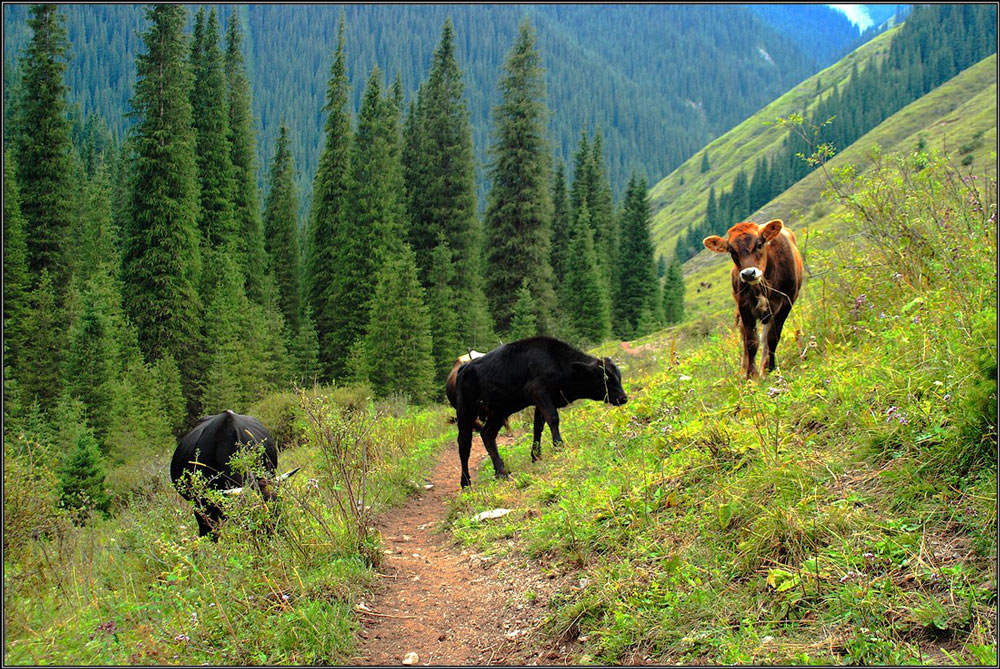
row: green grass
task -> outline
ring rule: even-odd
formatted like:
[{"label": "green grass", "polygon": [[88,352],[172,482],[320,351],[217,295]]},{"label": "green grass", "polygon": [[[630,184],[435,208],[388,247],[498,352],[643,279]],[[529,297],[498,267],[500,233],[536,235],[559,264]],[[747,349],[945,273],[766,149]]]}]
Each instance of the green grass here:
[{"label": "green grass", "polygon": [[[996,362],[995,223],[977,211],[966,190],[946,190],[958,177],[932,157],[923,170],[907,159],[886,162],[877,175],[912,196],[911,208],[898,213],[914,230],[941,231],[933,258],[875,264],[887,247],[858,243],[846,248],[856,265],[812,282],[814,298],[797,305],[779,352],[779,372],[754,383],[738,379],[739,341],[730,321],[703,332],[688,327],[660,333],[632,344],[641,352],[633,357],[605,346],[621,365],[631,402],[619,409],[584,402],[561,413],[566,447],[531,465],[527,430],[505,454],[515,474],[513,482],[492,482],[488,470],[453,504],[451,526],[457,538],[481,550],[530,560],[541,569],[586,574],[588,585],[555,596],[545,632],[553,638],[588,638],[582,652],[598,663],[804,664],[991,663],[996,660],[996,564],[997,552],[995,382],[975,371],[984,355]],[[467,520],[476,511],[501,506],[514,511],[486,525]],[[996,181],[987,187],[987,208],[996,206]],[[833,262],[833,252],[817,251],[817,263]],[[963,241],[982,238],[982,248]],[[853,184],[861,194],[868,181]]]},{"label": "green grass", "polygon": [[[72,525],[53,501],[54,478],[28,457],[36,447],[5,440],[5,503],[28,498],[5,516],[5,664],[213,664],[340,664],[351,659],[359,623],[354,603],[371,588],[381,552],[380,537],[366,528],[358,546],[350,517],[338,512],[346,478],[323,451],[335,448],[319,439],[319,426],[309,424],[301,410],[291,411],[285,433],[295,436],[279,457],[281,470],[304,467],[283,489],[276,531],[268,534],[261,525],[267,518],[256,495],[237,498],[217,543],[199,537],[191,508],[169,485],[164,457],[154,475],[159,483],[120,507],[112,518],[95,517],[82,527]],[[317,388],[308,394],[320,409],[321,421],[342,443],[367,449],[369,473],[362,477],[358,468],[347,474],[355,484],[365,480],[365,519],[405,499],[418,485],[442,446],[453,438],[440,407],[419,410],[401,405],[344,410],[358,399],[343,391]],[[290,398],[276,396],[263,402],[288,409]]]}]

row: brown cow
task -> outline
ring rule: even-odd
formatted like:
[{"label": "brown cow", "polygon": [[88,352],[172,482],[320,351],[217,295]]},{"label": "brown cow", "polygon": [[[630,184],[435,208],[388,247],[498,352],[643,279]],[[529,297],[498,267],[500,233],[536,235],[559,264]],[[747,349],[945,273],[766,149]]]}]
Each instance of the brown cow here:
[{"label": "brown cow", "polygon": [[731,276],[733,296],[737,306],[737,318],[743,343],[741,371],[749,379],[759,374],[754,363],[758,348],[757,321],[762,323],[761,343],[765,347],[760,367],[766,372],[772,371],[776,366],[775,353],[784,323],[799,293],[803,275],[803,265],[794,234],[783,226],[781,219],[775,219],[762,226],[752,222],[737,223],[728,230],[726,238],[711,235],[703,240],[705,247],[716,253],[729,253],[734,261]]}]

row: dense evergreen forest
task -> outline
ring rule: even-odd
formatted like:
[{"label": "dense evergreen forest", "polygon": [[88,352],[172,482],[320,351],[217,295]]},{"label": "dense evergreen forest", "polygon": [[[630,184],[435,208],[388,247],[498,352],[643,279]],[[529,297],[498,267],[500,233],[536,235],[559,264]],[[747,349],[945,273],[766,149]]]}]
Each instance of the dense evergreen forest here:
[{"label": "dense evergreen forest", "polygon": [[[880,62],[860,70],[856,63],[846,86],[825,88],[817,84],[816,96],[822,100],[807,120],[811,126],[821,127],[820,133],[809,141],[827,147],[830,155],[852,143],[898,110],[950,79],[958,73],[997,51],[996,6],[968,5],[931,5],[917,7],[893,38],[887,56]],[[806,138],[791,133],[775,155],[760,157],[752,169],[741,170],[730,187],[717,193],[713,187],[709,192],[704,219],[692,226],[678,241],[675,253],[683,262],[701,251],[703,237],[723,230],[748,216],[809,173],[815,167],[801,158],[811,153]],[[707,151],[702,166],[703,173],[711,168]]]},{"label": "dense evergreen forest", "polygon": [[[555,157],[569,163],[581,128],[603,131],[612,192],[621,197],[633,171],[654,179],[669,172],[710,140],[851,48],[858,37],[856,29],[838,12],[821,6],[785,6],[767,11],[727,5],[609,6],[569,5],[330,5],[307,7],[284,5],[217,5],[220,17],[238,12],[261,157],[273,155],[280,124],[284,121],[295,162],[295,185],[308,199],[321,150],[322,108],[328,66],[341,13],[346,17],[346,68],[352,83],[348,93],[352,113],[360,110],[364,79],[376,63],[392,78],[399,75],[407,103],[429,71],[430,55],[445,19],[450,17],[455,28],[456,59],[462,64],[472,128],[480,211],[484,207],[492,106],[498,103],[497,86],[501,63],[524,15],[532,18],[545,71]],[[71,45],[66,76],[73,114],[84,120],[96,114],[119,139],[133,120],[126,114],[136,78],[134,64],[148,23],[141,5],[68,5],[62,8]],[[18,56],[28,42],[27,6],[4,6],[5,97],[17,78]],[[810,43],[804,46],[795,32],[807,23]]]},{"label": "dense evergreen forest", "polygon": [[237,15],[171,5],[149,6],[129,115],[134,121],[121,141],[92,124],[74,127],[67,108],[66,55],[72,47],[58,6],[40,4],[29,9],[30,41],[19,66],[23,76],[14,92],[5,155],[5,332],[4,409],[7,429],[49,434],[60,453],[79,452],[83,468],[97,452],[119,463],[129,443],[163,444],[201,414],[245,410],[265,393],[313,383],[369,386],[377,398],[401,393],[420,403],[440,398],[451,361],[471,348],[488,349],[513,338],[548,333],[581,345],[639,336],[680,318],[681,280],[661,289],[649,234],[650,211],[645,178],[634,173],[620,202],[612,196],[604,134],[580,127],[571,172],[553,155],[544,64],[530,20],[522,23],[501,68],[488,167],[489,189],[484,220],[477,213],[472,129],[453,23],[446,18],[426,78],[406,105],[399,74],[390,82],[378,64],[370,68],[358,114],[352,113],[346,21],[341,21],[326,88],[322,147],[302,234],[289,130],[282,124],[262,198],[257,191],[257,146],[244,38]]}]

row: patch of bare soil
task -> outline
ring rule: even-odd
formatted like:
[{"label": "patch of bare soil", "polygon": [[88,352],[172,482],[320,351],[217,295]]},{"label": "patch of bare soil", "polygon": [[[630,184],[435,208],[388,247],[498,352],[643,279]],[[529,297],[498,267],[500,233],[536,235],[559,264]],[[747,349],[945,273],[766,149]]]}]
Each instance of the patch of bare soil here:
[{"label": "patch of bare soil", "polygon": [[[548,599],[558,588],[567,587],[569,576],[546,576],[537,566],[510,558],[491,558],[457,546],[450,532],[441,529],[448,512],[448,502],[459,494],[459,462],[456,448],[445,448],[427,481],[432,487],[410,499],[406,505],[390,510],[376,521],[386,547],[381,582],[374,599],[357,605],[362,622],[361,641],[353,665],[398,665],[406,661],[415,665],[566,664],[573,662],[574,649],[558,641],[545,646],[539,632],[544,620]],[[477,436],[469,467],[491,466]],[[498,438],[501,454],[511,438]],[[523,595],[529,590],[538,596],[530,603]]]}]

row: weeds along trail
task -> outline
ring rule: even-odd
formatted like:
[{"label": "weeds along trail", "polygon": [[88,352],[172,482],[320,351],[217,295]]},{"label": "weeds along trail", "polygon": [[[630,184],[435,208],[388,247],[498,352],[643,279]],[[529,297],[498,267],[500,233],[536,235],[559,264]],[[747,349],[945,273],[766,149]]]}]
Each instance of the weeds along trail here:
[{"label": "weeds along trail", "polygon": [[[362,623],[361,638],[353,663],[369,665],[394,665],[404,661],[411,652],[416,654],[413,664],[460,665],[525,663],[537,654],[529,636],[544,609],[540,601],[533,607],[516,606],[512,598],[523,591],[529,581],[546,581],[540,574],[530,574],[530,568],[520,567],[455,546],[450,532],[440,529],[448,515],[450,504],[459,494],[455,448],[445,448],[427,479],[424,492],[412,497],[405,505],[391,509],[375,520],[382,537],[384,559],[380,569],[380,583],[373,599],[360,601],[356,607]],[[478,468],[487,459],[483,448],[473,448],[473,468]],[[502,437],[497,441],[502,450],[513,442],[512,437]]]}]

